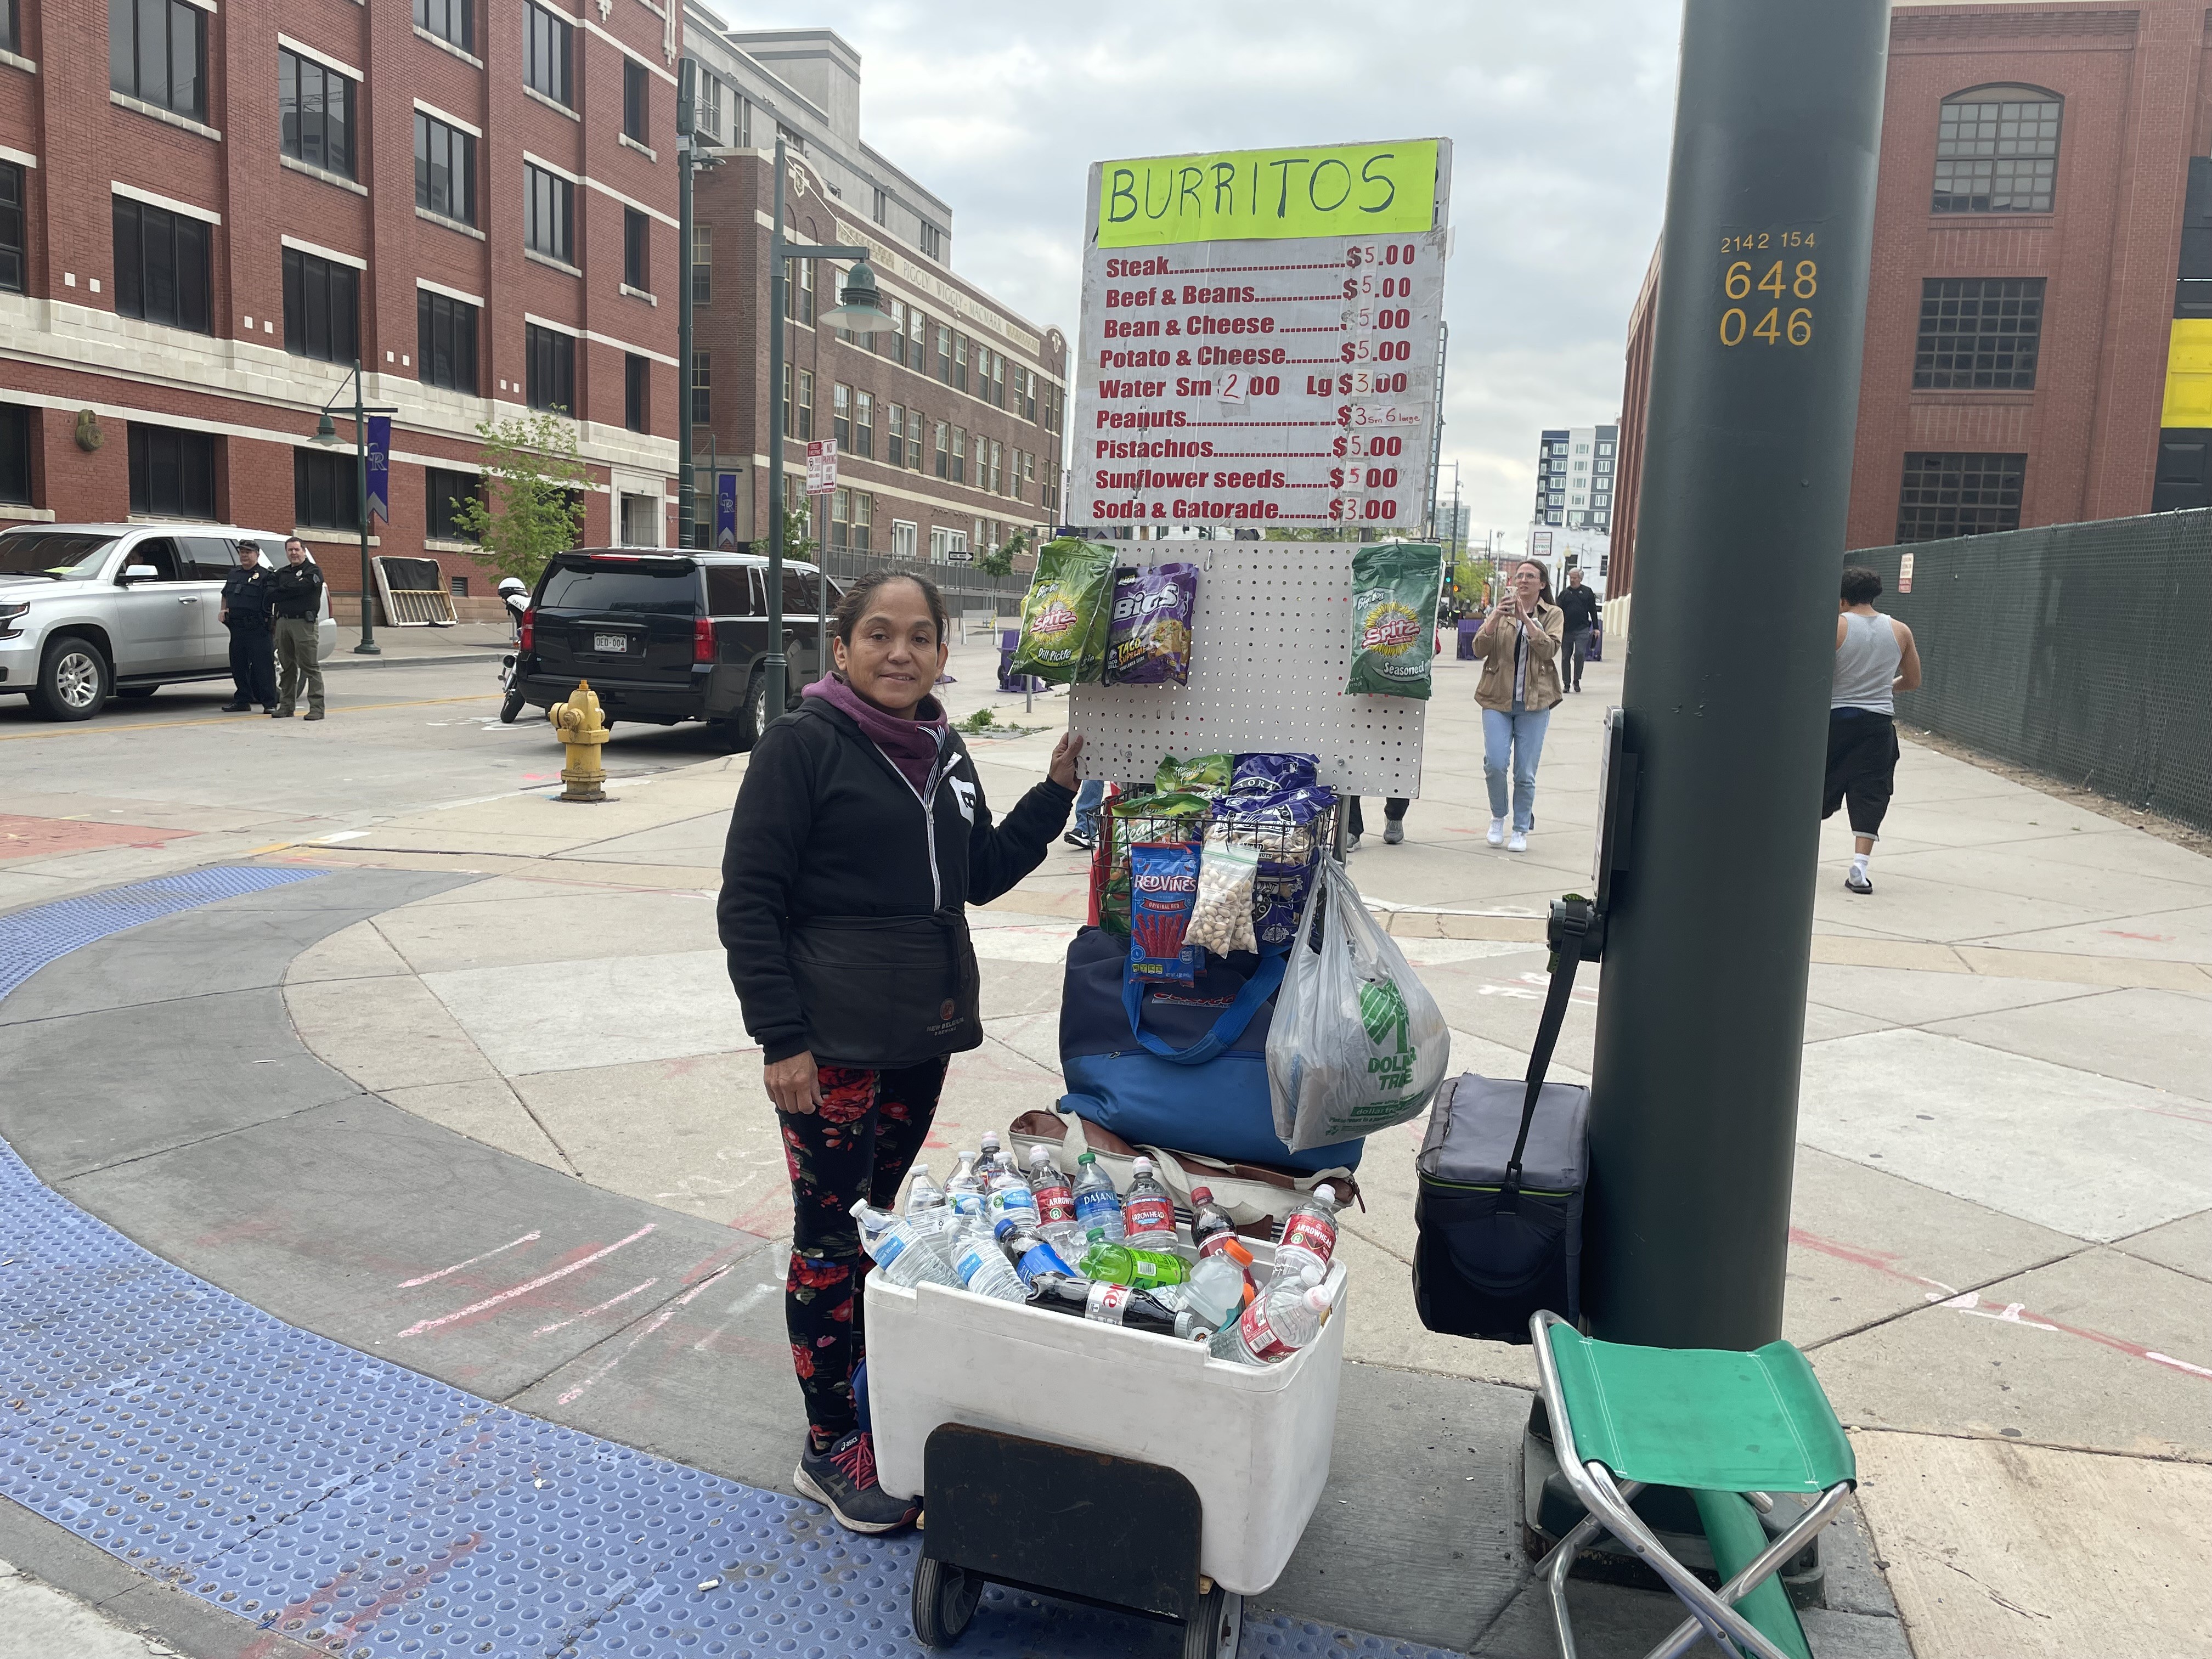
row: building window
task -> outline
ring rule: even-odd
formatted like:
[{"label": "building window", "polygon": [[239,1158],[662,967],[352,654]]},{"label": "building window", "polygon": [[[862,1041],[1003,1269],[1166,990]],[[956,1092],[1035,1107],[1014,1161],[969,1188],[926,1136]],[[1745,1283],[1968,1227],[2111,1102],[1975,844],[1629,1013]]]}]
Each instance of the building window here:
[{"label": "building window", "polygon": [[2033,389],[2035,380],[2045,279],[1972,277],[1923,279],[1913,385],[1916,389]]},{"label": "building window", "polygon": [[796,425],[790,435],[803,441],[811,441],[813,436],[814,391],[814,374],[808,370],[799,369],[796,377]]},{"label": "building window", "polygon": [[349,265],[287,247],[283,252],[285,343],[288,353],[321,361],[351,364],[358,356],[358,304],[359,271]]},{"label": "building window", "polygon": [[623,133],[637,143],[650,145],[650,72],[642,63],[625,58],[623,64]]},{"label": "building window", "polygon": [[115,266],[114,301],[118,314],[207,333],[211,332],[209,226],[201,220],[122,198],[112,200]]},{"label": "building window", "polygon": [[[711,394],[711,355],[707,351],[695,350],[692,362],[690,420],[695,426],[711,424],[712,414]],[[787,382],[789,379],[789,370],[787,367]]]},{"label": "building window", "polygon": [[526,245],[530,250],[573,265],[573,209],[574,186],[568,180],[538,167],[526,164]]},{"label": "building window", "polygon": [[841,454],[850,453],[852,439],[852,389],[845,383],[833,383],[833,391],[831,436]]},{"label": "building window", "polygon": [[943,384],[952,385],[952,347],[953,331],[948,325],[939,325],[935,328],[936,345],[937,376]]},{"label": "building window", "polygon": [[475,137],[418,110],[414,116],[415,137],[416,204],[420,209],[465,224],[475,224],[474,198]]},{"label": "building window", "polygon": [[905,410],[898,404],[890,404],[885,408],[885,426],[886,429],[884,460],[891,466],[902,468],[905,465],[905,435],[906,430]]},{"label": "building window", "polygon": [[625,357],[625,428],[639,434],[649,432],[650,359],[635,353],[626,353]]},{"label": "building window", "polygon": [[956,483],[965,483],[968,436],[967,430],[956,425],[953,428],[951,441],[951,481]]},{"label": "building window", "polygon": [[563,106],[571,106],[572,26],[543,8],[525,0],[525,84]]},{"label": "building window", "polygon": [[702,64],[697,71],[694,119],[696,130],[720,143],[723,128],[723,85]]},{"label": "building window", "polygon": [[951,477],[951,429],[948,423],[941,421],[934,423],[934,452],[935,457],[934,473],[937,477],[949,481]]},{"label": "building window", "polygon": [[2051,212],[2053,207],[2062,102],[2053,94],[2025,87],[1991,87],[1955,94],[1941,105],[1932,209],[1935,213]]},{"label": "building window", "polygon": [[989,487],[994,494],[1005,495],[1004,450],[1000,441],[994,440],[990,441],[990,472]]},{"label": "building window", "polygon": [[212,434],[178,430],[133,422],[128,427],[129,508],[133,514],[211,520],[215,516],[215,440]]},{"label": "building window", "polygon": [[916,308],[910,313],[908,329],[909,349],[904,359],[906,365],[919,373],[927,373],[926,354],[928,334],[928,319],[920,309]]},{"label": "building window", "polygon": [[694,305],[704,306],[711,302],[713,285],[713,226],[694,223],[690,275]]},{"label": "building window", "polygon": [[846,550],[849,545],[850,490],[841,488],[832,491],[829,505],[830,534],[830,545],[833,550]]},{"label": "building window", "polygon": [[635,209],[624,207],[624,283],[631,288],[645,293],[651,290],[649,256],[649,219],[646,214]]},{"label": "building window", "polygon": [[426,536],[440,540],[472,541],[472,534],[459,519],[463,507],[481,497],[481,480],[477,475],[441,469],[425,468],[424,485]]},{"label": "building window", "polygon": [[970,342],[965,335],[956,333],[954,337],[954,368],[952,381],[957,389],[963,392],[969,391],[969,368]]},{"label": "building window", "polygon": [[315,449],[295,448],[295,522],[297,526],[349,531],[359,528],[360,485],[356,459],[354,455]]},{"label": "building window", "polygon": [[795,367],[786,362],[781,392],[782,428],[785,437],[788,439],[793,434],[795,414],[793,405],[793,391],[795,384]]},{"label": "building window", "polygon": [[0,502],[25,505],[32,504],[32,410],[21,405],[0,404]]},{"label": "building window", "polygon": [[205,114],[205,13],[184,0],[108,0],[111,89],[197,120]]},{"label": "building window", "polygon": [[865,553],[870,550],[872,524],[872,495],[854,490],[852,495],[851,547],[853,551]]},{"label": "building window", "polygon": [[469,598],[470,578],[465,575],[450,576],[448,590],[451,596],[456,598]]},{"label": "building window", "polygon": [[1903,544],[2018,529],[2026,457],[2020,453],[1906,453],[1899,501],[1896,541]]},{"label": "building window", "polygon": [[281,147],[283,154],[312,167],[349,178],[353,177],[354,84],[349,78],[317,61],[281,47],[278,53]]},{"label": "building window", "polygon": [[19,50],[20,33],[16,0],[0,0],[0,49],[13,52]]},{"label": "building window", "polygon": [[0,290],[22,293],[26,287],[25,170],[20,164],[0,161]]},{"label": "building window", "polygon": [[419,380],[424,384],[474,395],[478,391],[477,307],[467,302],[424,289],[418,289],[418,333],[416,364]]},{"label": "building window", "polygon": [[472,48],[472,0],[414,0],[413,11],[415,26],[467,52]]},{"label": "building window", "polygon": [[887,224],[890,198],[888,191],[880,187],[876,187],[873,191],[872,220],[880,226]]},{"label": "building window", "polygon": [[921,411],[909,407],[906,412],[907,443],[907,465],[910,471],[921,471],[926,465],[923,448],[927,426]]},{"label": "building window", "polygon": [[921,248],[925,256],[940,263],[943,258],[943,231],[938,227],[925,222],[921,226]]},{"label": "building window", "polygon": [[574,415],[575,408],[574,384],[574,339],[568,334],[534,325],[526,325],[525,336],[526,378],[526,398],[529,407]]},{"label": "building window", "polygon": [[855,392],[852,451],[856,457],[872,459],[874,446],[875,410],[872,395],[864,389]]},{"label": "building window", "polygon": [[798,310],[793,319],[810,327],[815,323],[816,261],[802,258],[793,262],[798,267]]}]

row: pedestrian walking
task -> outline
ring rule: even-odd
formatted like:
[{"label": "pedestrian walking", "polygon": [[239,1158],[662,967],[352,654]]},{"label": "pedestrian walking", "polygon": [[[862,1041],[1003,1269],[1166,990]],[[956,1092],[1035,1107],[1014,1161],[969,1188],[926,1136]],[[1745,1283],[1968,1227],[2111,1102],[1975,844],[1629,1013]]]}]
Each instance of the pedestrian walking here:
[{"label": "pedestrian walking", "polygon": [[1558,661],[1565,629],[1563,611],[1553,600],[1546,568],[1534,560],[1518,562],[1488,621],[1475,636],[1474,650],[1485,662],[1475,697],[1482,710],[1485,775],[1492,815],[1487,842],[1515,852],[1525,851],[1534,819],[1534,781],[1551,711],[1562,699]]},{"label": "pedestrian walking", "polygon": [[1559,670],[1563,692],[1579,692],[1589,639],[1601,615],[1597,595],[1584,585],[1580,568],[1569,571],[1566,587],[1559,596],[1558,602],[1564,618],[1564,632]]},{"label": "pedestrian walking", "polygon": [[793,1194],[793,1237],[784,1298],[793,1359],[810,1425],[793,1481],[852,1531],[883,1534],[913,1522],[918,1505],[880,1489],[870,1434],[858,1424],[851,1377],[865,1351],[862,1288],[869,1267],[850,1208],[860,1199],[890,1208],[929,1130],[951,1054],[981,1045],[978,974],[963,912],[1004,894],[1038,866],[1067,821],[1083,739],[1069,732],[1054,747],[1047,778],[1030,787],[1002,822],[994,822],[973,763],[930,688],[947,659],[947,611],[935,585],[912,574],[875,572],[852,583],[832,614],[833,676],[806,685],[798,710],[770,724],[752,750],[729,825],[717,922],[746,1027],[763,1048],[764,1085],[777,1114]]},{"label": "pedestrian walking", "polygon": [[271,630],[272,574],[258,543],[243,540],[236,544],[236,563],[224,579],[218,616],[228,631],[229,662],[235,688],[233,702],[222,707],[224,712],[247,712],[257,704],[264,714],[275,711],[277,700]]},{"label": "pedestrian walking", "polygon": [[1095,850],[1098,830],[1098,818],[1107,786],[1104,780],[1089,779],[1082,781],[1075,799],[1073,823],[1062,839],[1068,844],[1086,851]]},{"label": "pedestrian walking", "polygon": [[1883,586],[1878,572],[1856,566],[1842,572],[1822,813],[1824,821],[1844,805],[1854,836],[1854,856],[1844,885],[1855,895],[1872,894],[1869,860],[1893,793],[1899,746],[1894,721],[1894,691],[1917,690],[1922,683],[1922,665],[1912,634],[1906,625],[1874,608]]},{"label": "pedestrian walking", "polygon": [[307,720],[321,720],[325,716],[325,687],[319,657],[319,625],[325,585],[323,574],[308,554],[305,543],[295,537],[285,542],[286,567],[274,573],[269,582],[274,615],[273,630],[280,679],[277,706],[271,711],[272,717],[292,718],[303,688],[308,701]]},{"label": "pedestrian walking", "polygon": [[[1385,827],[1383,838],[1386,844],[1397,844],[1404,841],[1403,822],[1410,805],[1410,798],[1387,798],[1385,807]],[[1357,848],[1365,830],[1360,796],[1352,795],[1346,798],[1347,809],[1347,844],[1349,848]]]}]

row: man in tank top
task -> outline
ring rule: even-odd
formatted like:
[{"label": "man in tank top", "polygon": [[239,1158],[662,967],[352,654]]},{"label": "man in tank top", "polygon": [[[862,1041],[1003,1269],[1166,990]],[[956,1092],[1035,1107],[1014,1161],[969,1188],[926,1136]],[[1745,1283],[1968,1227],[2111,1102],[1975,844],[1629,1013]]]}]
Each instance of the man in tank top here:
[{"label": "man in tank top", "polygon": [[1871,569],[1852,566],[1842,574],[1822,817],[1826,819],[1845,804],[1855,839],[1855,854],[1844,885],[1856,895],[1872,893],[1869,862],[1892,795],[1899,746],[1894,724],[1894,691],[1918,689],[1923,672],[1913,636],[1905,624],[1875,611],[1874,602],[1882,592],[1881,577]]}]

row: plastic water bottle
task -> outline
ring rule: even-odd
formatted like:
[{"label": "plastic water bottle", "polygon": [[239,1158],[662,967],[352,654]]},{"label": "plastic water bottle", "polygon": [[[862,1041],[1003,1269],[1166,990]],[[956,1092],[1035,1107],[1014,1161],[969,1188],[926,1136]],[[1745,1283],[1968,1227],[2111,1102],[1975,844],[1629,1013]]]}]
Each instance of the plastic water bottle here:
[{"label": "plastic water bottle", "polygon": [[864,1248],[891,1283],[907,1287],[924,1282],[951,1285],[960,1283],[933,1238],[919,1235],[903,1218],[860,1200],[850,1209],[860,1227]]},{"label": "plastic water bottle", "polygon": [[1074,1193],[1071,1185],[1060,1171],[1048,1148],[1038,1146],[1031,1151],[1030,1182],[1037,1211],[1038,1226],[1044,1237],[1066,1257],[1083,1246],[1086,1230],[1077,1222]]},{"label": "plastic water bottle", "polygon": [[927,1237],[941,1236],[951,1224],[951,1217],[947,1194],[933,1182],[927,1163],[919,1163],[914,1168],[904,1210],[905,1219],[916,1234]]},{"label": "plastic water bottle", "polygon": [[1200,1258],[1183,1284],[1165,1283],[1149,1287],[1154,1297],[1173,1309],[1190,1310],[1206,1326],[1215,1331],[1234,1323],[1243,1307],[1246,1285],[1243,1269],[1227,1252],[1220,1251]]},{"label": "plastic water bottle", "polygon": [[987,1188],[987,1213],[994,1226],[1002,1218],[1012,1218],[1033,1226],[1040,1220],[1036,1198],[1025,1177],[1009,1162],[1004,1162],[988,1176]]},{"label": "plastic water bottle", "polygon": [[963,1235],[954,1247],[951,1266],[962,1286],[973,1293],[1012,1303],[1025,1300],[1025,1286],[1005,1253],[988,1233],[969,1232]]},{"label": "plastic water bottle", "polygon": [[1223,1242],[1236,1236],[1235,1224],[1225,1210],[1215,1203],[1210,1188],[1196,1185],[1191,1191],[1194,1216],[1191,1230],[1193,1243],[1197,1254],[1201,1257],[1219,1249]]},{"label": "plastic water bottle", "polygon": [[1337,1237],[1334,1188],[1326,1183],[1316,1187],[1309,1197],[1298,1203],[1286,1217],[1275,1254],[1275,1274],[1279,1279],[1295,1268],[1312,1267],[1325,1273],[1334,1255]]},{"label": "plastic water bottle", "polygon": [[984,1199],[977,1193],[967,1192],[949,1195],[947,1224],[941,1241],[948,1258],[957,1257],[962,1244],[972,1238],[990,1238],[991,1224]]},{"label": "plastic water bottle", "polygon": [[1134,1247],[1107,1241],[1103,1230],[1092,1229],[1088,1235],[1087,1249],[1077,1264],[1080,1275],[1093,1280],[1133,1285],[1150,1292],[1165,1285],[1181,1285],[1189,1277],[1190,1267],[1176,1253]]},{"label": "plastic water bottle", "polygon": [[1306,1267],[1294,1278],[1279,1276],[1264,1295],[1245,1309],[1237,1321],[1218,1330],[1209,1345],[1213,1357],[1254,1365],[1279,1364],[1316,1340],[1331,1304],[1330,1293],[1322,1286],[1319,1270]]},{"label": "plastic water bottle", "polygon": [[1177,1240],[1172,1200],[1164,1188],[1153,1176],[1153,1163],[1149,1158],[1139,1157],[1133,1161],[1133,1176],[1124,1205],[1126,1243],[1139,1247],[1172,1249]]},{"label": "plastic water bottle", "polygon": [[1074,1188],[1077,1224],[1086,1235],[1093,1229],[1102,1230],[1109,1242],[1121,1242],[1126,1237],[1126,1224],[1122,1202],[1112,1181],[1098,1164],[1095,1153],[1085,1152],[1079,1157],[1079,1172]]},{"label": "plastic water bottle", "polygon": [[1012,1167],[1002,1152],[1002,1142],[995,1131],[986,1130],[981,1137],[981,1151],[975,1162],[975,1175],[988,1187],[997,1173]]},{"label": "plastic water bottle", "polygon": [[996,1224],[993,1237],[1013,1266],[1025,1290],[1031,1290],[1040,1277],[1055,1276],[1069,1279],[1079,1276],[1033,1225],[1006,1218]]}]

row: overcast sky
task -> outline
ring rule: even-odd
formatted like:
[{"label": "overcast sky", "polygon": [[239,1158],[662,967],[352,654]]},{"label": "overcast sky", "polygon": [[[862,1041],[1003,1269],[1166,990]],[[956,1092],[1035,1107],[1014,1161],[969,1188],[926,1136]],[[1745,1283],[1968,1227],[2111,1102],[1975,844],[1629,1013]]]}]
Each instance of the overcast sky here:
[{"label": "overcast sky", "polygon": [[832,27],[862,55],[862,137],[948,201],[954,210],[953,266],[1034,321],[1077,334],[1081,222],[1088,165],[1099,159],[1252,147],[1442,136],[1453,141],[1455,245],[1446,296],[1451,336],[1441,492],[1449,500],[1453,459],[1476,526],[1526,527],[1533,493],[1534,445],[1541,428],[1608,422],[1619,413],[1626,319],[1659,229],[1672,114],[1680,8],[1660,0],[1469,0],[1401,9],[1296,0],[1122,0],[1115,5],[824,0],[799,4],[720,3],[738,27]]}]

